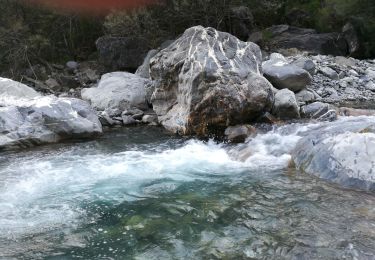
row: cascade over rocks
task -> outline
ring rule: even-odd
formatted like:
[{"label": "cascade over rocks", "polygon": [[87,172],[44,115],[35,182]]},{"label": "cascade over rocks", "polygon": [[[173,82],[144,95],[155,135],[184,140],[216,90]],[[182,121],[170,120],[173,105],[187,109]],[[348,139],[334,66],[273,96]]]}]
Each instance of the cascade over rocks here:
[{"label": "cascade over rocks", "polygon": [[189,29],[178,39],[151,59],[150,69],[152,78],[155,82],[155,90],[151,100],[153,107],[159,118],[159,122],[170,131],[184,135],[199,135],[204,136],[214,132],[223,132],[227,126],[240,124],[252,121],[272,108],[273,100],[272,86],[261,74],[261,52],[258,46],[252,43],[242,42],[230,34],[217,31],[212,28],[205,28],[198,26]]},{"label": "cascade over rocks", "polygon": [[339,122],[338,120],[335,124],[320,125],[315,128],[310,130],[298,143],[293,153],[293,159],[297,168],[306,172],[339,184],[344,186],[358,188],[368,190],[375,190],[375,174],[374,170],[375,160],[375,124],[372,117],[359,117],[352,120]]},{"label": "cascade over rocks", "polygon": [[[21,148],[48,143],[52,143],[67,139],[76,138],[92,138],[102,133],[102,127],[95,113],[87,103],[81,100],[73,98],[58,98],[54,96],[42,96],[27,86],[11,80],[0,78],[0,150],[11,148]],[[12,89],[8,88],[10,86],[14,87]]]}]

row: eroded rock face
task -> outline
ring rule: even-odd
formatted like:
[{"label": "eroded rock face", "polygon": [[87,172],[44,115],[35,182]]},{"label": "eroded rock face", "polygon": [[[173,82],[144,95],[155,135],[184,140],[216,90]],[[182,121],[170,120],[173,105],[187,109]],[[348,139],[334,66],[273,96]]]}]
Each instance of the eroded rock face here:
[{"label": "eroded rock face", "polygon": [[78,99],[70,98],[59,98],[52,96],[43,97],[34,93],[25,86],[24,89],[29,94],[19,97],[18,92],[14,95],[0,91],[0,150],[12,148],[23,148],[41,144],[52,143],[66,139],[77,138],[89,138],[94,137],[102,133],[102,127],[95,113],[86,102]]},{"label": "eroded rock face", "polygon": [[338,183],[344,186],[358,188],[368,190],[375,190],[375,173],[374,169],[375,163],[375,125],[373,117],[360,117],[355,119],[344,122],[337,122],[336,124],[323,126],[311,131],[299,141],[296,148],[293,153],[293,158],[297,167],[305,172],[333,182]]},{"label": "eroded rock face", "polygon": [[219,32],[214,29],[198,26],[186,30],[184,34],[172,44],[157,54],[151,61],[150,72],[156,88],[152,98],[152,103],[162,125],[170,131],[184,135],[206,135],[215,131],[223,132],[227,126],[240,124],[252,121],[265,112],[271,109],[273,101],[272,85],[261,75],[261,53],[259,47],[252,43],[242,42],[230,34]]},{"label": "eroded rock face", "polygon": [[148,109],[147,98],[147,89],[152,85],[150,81],[133,74],[125,72],[114,72],[103,75],[97,87],[83,89],[81,93],[83,99],[89,101],[94,108],[101,111],[108,109],[116,109],[122,111],[132,108],[138,108],[144,110]]}]

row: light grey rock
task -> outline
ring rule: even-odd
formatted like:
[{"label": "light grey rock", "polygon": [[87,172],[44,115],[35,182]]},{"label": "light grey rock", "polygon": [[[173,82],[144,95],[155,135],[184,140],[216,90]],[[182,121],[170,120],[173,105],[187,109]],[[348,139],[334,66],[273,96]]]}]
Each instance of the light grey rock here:
[{"label": "light grey rock", "polygon": [[244,143],[246,140],[248,138],[256,135],[256,130],[253,126],[249,125],[237,125],[239,126],[234,126],[228,127],[225,131],[225,135],[227,140],[233,143]]},{"label": "light grey rock", "polygon": [[331,68],[327,67],[321,67],[318,71],[327,77],[333,80],[338,80],[339,78],[339,76],[337,72]]},{"label": "light grey rock", "polygon": [[320,102],[314,102],[314,103],[301,107],[301,116],[304,118],[315,119],[319,121],[333,121],[337,119],[337,113],[334,107],[328,104]]},{"label": "light grey rock", "polygon": [[299,103],[310,103],[317,100],[321,98],[315,91],[306,89],[304,89],[297,93],[296,94],[296,98]]},{"label": "light grey rock", "polygon": [[68,69],[73,71],[79,68],[79,63],[75,61],[68,61],[66,64],[66,66]]},{"label": "light grey rock", "polygon": [[300,140],[295,149],[292,156],[295,163],[296,167],[305,172],[344,186],[375,191],[375,173],[374,169],[375,161],[375,128],[374,117],[357,117],[346,121],[341,120],[331,124],[322,125],[311,130]]},{"label": "light grey rock", "polygon": [[352,58],[347,58],[342,56],[339,56],[335,57],[335,58],[334,62],[340,66],[351,67],[357,66],[356,65],[356,63],[354,59]]},{"label": "light grey rock", "polygon": [[142,122],[146,124],[157,124],[159,123],[157,115],[144,115],[142,118]]},{"label": "light grey rock", "polygon": [[371,81],[369,82],[365,85],[366,89],[370,90],[371,91],[375,92],[375,83]]},{"label": "light grey rock", "polygon": [[290,119],[299,118],[300,116],[299,112],[299,108],[294,92],[291,91],[287,89],[282,89],[276,93],[274,106],[272,111],[275,116],[282,119]]},{"label": "light grey rock", "polygon": [[270,60],[263,62],[263,72],[265,77],[278,89],[284,89],[286,88],[295,92],[300,91],[310,84],[312,80],[311,75],[305,70],[295,65],[289,64],[284,60],[280,57],[275,56],[271,55]]},{"label": "light grey rock", "polygon": [[343,38],[339,37],[339,33],[318,33],[316,30],[286,25],[275,25],[264,30],[262,34],[267,35],[267,40],[263,40],[261,47],[275,52],[279,52],[290,49],[294,49],[314,55],[321,54],[339,56],[339,55],[344,56],[347,54],[347,43]]},{"label": "light grey rock", "polygon": [[24,98],[28,99],[38,97],[42,96],[41,95],[33,89],[24,84],[21,83],[10,79],[0,77],[0,99],[6,99],[10,98],[17,99]]},{"label": "light grey rock", "polygon": [[113,109],[118,109],[122,111],[134,107],[145,110],[149,108],[146,99],[146,85],[151,83],[150,81],[133,74],[125,72],[114,72],[103,75],[97,87],[82,89],[81,94],[83,99],[89,101],[94,108],[98,110]]},{"label": "light grey rock", "polygon": [[158,50],[150,50],[144,60],[142,65],[138,68],[135,74],[143,78],[145,78],[149,79],[150,77],[150,62],[151,58],[153,58],[158,52]]},{"label": "light grey rock", "polygon": [[258,46],[252,43],[242,42],[230,34],[217,31],[212,28],[205,28],[198,26],[186,30],[184,34],[172,44],[157,54],[151,61],[151,78],[155,80],[156,88],[152,98],[153,108],[157,114],[162,125],[170,131],[184,135],[199,135],[204,136],[214,132],[223,134],[225,128],[229,125],[236,125],[254,120],[272,107],[273,99],[272,86],[261,74],[261,52]]},{"label": "light grey rock", "polygon": [[39,96],[32,99],[18,98],[11,98],[0,101],[0,150],[15,148],[24,148],[42,144],[57,142],[62,140],[74,138],[90,138],[95,137],[102,133],[102,127],[95,113],[91,108],[88,103],[78,99],[68,98],[58,98],[53,96],[43,97]]},{"label": "light grey rock", "polygon": [[313,76],[316,72],[316,66],[314,62],[310,59],[305,57],[301,57],[293,62],[292,64],[307,71]]},{"label": "light grey rock", "polygon": [[368,77],[375,80],[375,68],[367,68],[365,72]]}]

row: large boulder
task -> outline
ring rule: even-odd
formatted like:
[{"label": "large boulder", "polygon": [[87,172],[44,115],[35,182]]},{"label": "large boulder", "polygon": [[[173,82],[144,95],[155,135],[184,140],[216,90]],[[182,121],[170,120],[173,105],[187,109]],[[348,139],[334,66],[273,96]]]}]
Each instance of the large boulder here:
[{"label": "large boulder", "polygon": [[150,80],[138,76],[127,72],[114,72],[103,75],[97,87],[82,89],[81,94],[82,98],[90,102],[93,108],[102,111],[109,109],[117,109],[121,111],[124,111],[131,108],[138,108],[144,110],[148,110],[147,97],[148,90],[152,84]]},{"label": "large boulder", "polygon": [[303,89],[312,82],[312,78],[310,74],[306,70],[299,67],[293,64],[289,64],[285,58],[281,55],[276,53],[271,55],[270,60],[263,62],[263,72],[265,77],[278,89],[284,89],[286,88],[295,92],[301,91]]},{"label": "large boulder", "polygon": [[344,186],[358,188],[368,190],[375,190],[375,173],[374,169],[375,161],[375,122],[374,117],[357,117],[359,118],[343,119],[332,124],[321,125],[309,131],[298,143],[293,153],[293,159],[297,168],[305,172],[333,182],[338,183]]},{"label": "large boulder", "polygon": [[[89,138],[94,137],[102,133],[102,128],[98,118],[87,102],[78,99],[68,98],[59,98],[52,96],[43,97],[36,93],[31,89],[24,85],[20,85],[15,82],[12,83],[23,89],[25,94],[21,98],[18,92],[5,92],[0,86],[0,150],[11,148],[23,148],[41,144],[57,142],[62,140],[74,138]],[[0,78],[0,82],[9,81]]]},{"label": "large boulder", "polygon": [[345,56],[348,51],[347,43],[340,35],[339,33],[318,33],[313,29],[300,28],[287,25],[277,25],[266,29],[263,31],[264,39],[262,39],[263,45],[262,47],[270,51],[281,52],[282,50],[293,49],[297,49],[314,55],[319,54],[339,56]]},{"label": "large boulder", "polygon": [[132,72],[135,72],[137,68],[141,65],[149,50],[147,43],[144,39],[133,37],[119,37],[103,36],[98,39],[96,43],[97,48],[99,53],[100,62],[105,66],[108,71],[115,71],[124,70]]},{"label": "large boulder", "polygon": [[272,85],[261,75],[261,52],[258,46],[252,43],[243,42],[232,35],[217,31],[212,28],[205,28],[198,26],[186,30],[184,34],[171,45],[158,53],[151,61],[151,76],[155,83],[155,91],[152,97],[152,104],[161,124],[170,131],[184,135],[206,135],[212,133],[218,133],[222,134],[227,126],[250,122],[271,109],[273,101]]}]

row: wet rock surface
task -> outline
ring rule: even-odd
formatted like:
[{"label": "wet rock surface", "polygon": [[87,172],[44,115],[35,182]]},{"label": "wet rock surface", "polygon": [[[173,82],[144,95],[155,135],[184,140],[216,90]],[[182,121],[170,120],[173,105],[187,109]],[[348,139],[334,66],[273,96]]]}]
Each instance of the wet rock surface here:
[{"label": "wet rock surface", "polygon": [[375,123],[372,117],[359,117],[348,121],[338,121],[333,124],[328,124],[311,129],[303,135],[293,152],[293,159],[297,168],[305,172],[347,187],[352,187],[367,190],[375,190],[375,174],[374,170],[375,162]]}]

